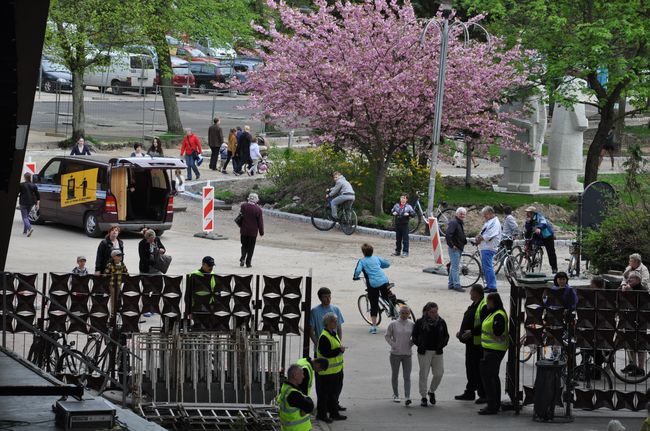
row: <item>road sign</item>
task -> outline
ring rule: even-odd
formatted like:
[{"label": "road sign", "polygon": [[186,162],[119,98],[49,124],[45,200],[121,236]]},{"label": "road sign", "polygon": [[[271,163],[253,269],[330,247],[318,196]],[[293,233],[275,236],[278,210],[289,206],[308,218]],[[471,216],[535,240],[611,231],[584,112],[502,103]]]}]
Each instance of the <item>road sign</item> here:
[{"label": "road sign", "polygon": [[203,219],[203,231],[207,233],[214,231],[214,187],[209,185],[209,182],[208,185],[204,186],[202,190],[202,197]]},{"label": "road sign", "polygon": [[26,174],[24,173],[29,173],[33,175],[36,173],[36,163],[29,161],[24,163],[23,168],[22,175]]},{"label": "road sign", "polygon": [[96,200],[97,179],[98,173],[98,168],[84,170],[61,175],[61,192],[60,196],[61,202],[61,207],[65,207],[92,201]]}]

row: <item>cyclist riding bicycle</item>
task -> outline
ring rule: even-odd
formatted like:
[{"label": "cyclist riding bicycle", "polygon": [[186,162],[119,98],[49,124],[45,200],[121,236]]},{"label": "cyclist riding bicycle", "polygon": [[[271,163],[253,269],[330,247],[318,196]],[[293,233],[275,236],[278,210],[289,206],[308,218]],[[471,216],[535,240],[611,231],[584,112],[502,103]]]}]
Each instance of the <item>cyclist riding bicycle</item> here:
[{"label": "cyclist riding bicycle", "polygon": [[371,334],[377,334],[377,317],[379,310],[379,296],[390,301],[389,292],[389,279],[382,269],[390,267],[390,263],[382,258],[377,256],[373,256],[374,249],[370,244],[364,243],[361,248],[364,257],[358,261],[354,271],[353,280],[359,280],[361,273],[363,273],[366,279],[368,298],[370,305],[371,320],[372,324],[369,330]]},{"label": "cyclist riding bicycle", "polygon": [[337,220],[337,211],[338,205],[349,201],[351,206],[355,199],[355,192],[351,185],[341,173],[335,170],[332,175],[336,185],[327,193],[326,198],[331,200],[330,202],[332,213],[333,220]]}]

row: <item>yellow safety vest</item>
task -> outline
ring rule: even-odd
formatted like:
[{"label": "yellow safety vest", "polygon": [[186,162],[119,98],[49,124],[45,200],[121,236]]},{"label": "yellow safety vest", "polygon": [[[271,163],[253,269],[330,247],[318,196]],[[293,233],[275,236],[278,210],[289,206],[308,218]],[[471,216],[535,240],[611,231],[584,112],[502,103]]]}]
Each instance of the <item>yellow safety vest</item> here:
[{"label": "yellow safety vest", "polygon": [[[210,276],[210,288],[211,292],[201,291],[192,291],[192,305],[195,305],[194,295],[199,296],[206,296],[211,295],[214,291],[216,284],[216,280],[213,273],[208,274],[204,273],[199,270],[196,270],[192,272],[191,271],[190,276]],[[214,296],[212,296],[209,301],[211,305],[214,301]]]},{"label": "yellow safety vest", "polygon": [[[481,301],[479,303],[477,308],[475,312],[474,321],[474,328],[479,328],[481,327],[481,323],[480,316],[482,311],[486,305],[486,299],[484,296]],[[473,343],[476,347],[481,345],[481,336],[480,334],[478,335],[474,335],[473,338]]]},{"label": "yellow safety vest", "polygon": [[308,376],[307,397],[310,394],[314,378],[314,370],[311,364],[307,359],[308,358],[301,358],[295,363],[308,371]]},{"label": "yellow safety vest", "polygon": [[[504,310],[497,310],[489,315],[482,323],[481,344],[484,349],[489,349],[499,351],[506,351],[508,348],[508,341],[507,337],[508,331],[508,319]],[[493,331],[493,322],[496,315],[502,315],[505,321],[505,328],[503,334],[499,336],[495,335]]]},{"label": "yellow safety vest", "polygon": [[[343,353],[341,353],[335,357],[329,358],[324,358],[328,360],[328,366],[327,370],[317,372],[320,375],[329,375],[336,374],[342,372],[344,365]],[[324,328],[319,338],[319,345],[320,343],[320,338],[325,337],[330,341],[331,349],[335,349],[341,347],[341,342],[337,334],[333,336]],[[317,357],[324,357],[318,349],[317,350]]]},{"label": "yellow safety vest", "polygon": [[312,426],[309,414],[303,413],[299,408],[290,406],[287,401],[289,396],[292,392],[296,392],[303,394],[296,388],[285,382],[283,383],[279,394],[276,399],[276,403],[279,408],[279,416],[282,431],[308,431],[312,429]]}]

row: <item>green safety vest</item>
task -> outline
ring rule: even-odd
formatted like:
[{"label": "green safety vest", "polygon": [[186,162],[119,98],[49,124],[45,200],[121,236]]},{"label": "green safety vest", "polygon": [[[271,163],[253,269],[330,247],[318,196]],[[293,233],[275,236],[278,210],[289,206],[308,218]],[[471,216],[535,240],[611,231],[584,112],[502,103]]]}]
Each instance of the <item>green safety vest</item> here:
[{"label": "green safety vest", "polygon": [[312,426],[309,414],[303,413],[299,408],[290,406],[287,401],[289,396],[292,392],[296,392],[303,394],[296,388],[285,382],[283,383],[279,394],[276,399],[276,403],[279,408],[279,416],[282,431],[308,431],[312,429]]},{"label": "green safety vest", "polygon": [[[475,312],[474,321],[474,328],[479,328],[481,327],[481,323],[480,316],[482,311],[486,305],[486,298],[484,297],[479,303],[477,308]],[[473,338],[473,343],[476,347],[481,345],[481,336],[480,334],[478,335],[474,335]]]},{"label": "green safety vest", "polygon": [[[213,273],[208,274],[204,273],[199,270],[196,270],[190,273],[191,276],[202,276],[210,275],[210,286],[211,292],[201,291],[192,291],[192,305],[195,305],[194,299],[194,295],[201,296],[206,296],[211,295],[214,291],[216,284],[216,280]],[[210,303],[214,303],[214,295],[210,299]]]},{"label": "green safety vest", "polygon": [[[490,314],[482,323],[481,344],[484,349],[489,349],[499,351],[506,351],[508,348],[508,341],[507,337],[508,331],[508,319],[504,310],[498,310]],[[495,316],[501,314],[505,321],[505,326],[504,333],[500,336],[495,335],[493,331],[493,323]]]},{"label": "green safety vest", "polygon": [[[329,358],[324,358],[328,360],[328,366],[327,370],[317,372],[320,375],[329,375],[336,374],[342,372],[344,363],[343,353],[341,353],[335,357]],[[319,338],[319,345],[320,343],[320,337],[326,337],[329,341],[332,349],[335,349],[341,347],[341,342],[337,334],[333,336],[324,328]],[[317,357],[324,357],[318,349],[317,350]]]},{"label": "green safety vest", "polygon": [[310,394],[314,378],[314,371],[313,367],[309,361],[305,358],[301,358],[295,363],[308,371],[308,376],[307,397]]}]

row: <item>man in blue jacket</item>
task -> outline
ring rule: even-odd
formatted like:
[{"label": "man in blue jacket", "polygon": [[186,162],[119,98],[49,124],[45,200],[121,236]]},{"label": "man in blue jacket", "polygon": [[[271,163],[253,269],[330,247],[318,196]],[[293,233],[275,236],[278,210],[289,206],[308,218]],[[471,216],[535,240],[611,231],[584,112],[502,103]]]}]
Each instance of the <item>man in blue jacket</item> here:
[{"label": "man in blue jacket", "polygon": [[549,263],[554,274],[557,273],[557,259],[554,244],[554,234],[552,226],[546,219],[542,213],[537,211],[534,206],[529,206],[526,210],[525,237],[527,239],[532,239],[535,244],[544,245],[547,252]]}]

